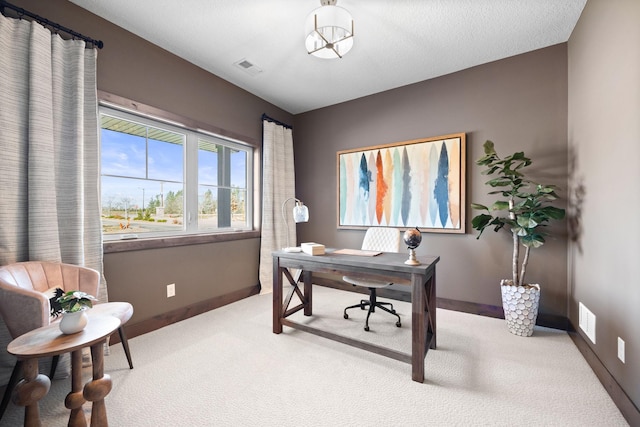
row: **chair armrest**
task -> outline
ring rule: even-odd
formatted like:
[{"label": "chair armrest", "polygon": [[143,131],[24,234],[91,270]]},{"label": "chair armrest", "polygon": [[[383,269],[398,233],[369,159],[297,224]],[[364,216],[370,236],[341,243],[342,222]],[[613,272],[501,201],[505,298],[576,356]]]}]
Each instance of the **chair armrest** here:
[{"label": "chair armrest", "polygon": [[16,338],[21,335],[32,330],[50,324],[50,307],[49,300],[43,293],[36,291],[5,284],[0,281],[0,313],[12,337]]}]

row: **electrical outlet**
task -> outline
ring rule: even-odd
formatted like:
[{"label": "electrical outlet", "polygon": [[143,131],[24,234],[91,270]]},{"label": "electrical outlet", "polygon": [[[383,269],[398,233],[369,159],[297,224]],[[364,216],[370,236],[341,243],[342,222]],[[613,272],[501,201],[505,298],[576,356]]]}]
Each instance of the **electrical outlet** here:
[{"label": "electrical outlet", "polygon": [[625,341],[618,337],[618,357],[624,364],[625,362]]},{"label": "electrical outlet", "polygon": [[167,285],[167,298],[169,298],[175,296],[175,283]]}]

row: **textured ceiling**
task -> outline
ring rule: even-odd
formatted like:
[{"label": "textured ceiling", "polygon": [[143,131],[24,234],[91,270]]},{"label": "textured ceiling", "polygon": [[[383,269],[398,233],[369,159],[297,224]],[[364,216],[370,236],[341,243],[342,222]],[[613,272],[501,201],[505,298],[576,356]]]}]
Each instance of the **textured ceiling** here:
[{"label": "textured ceiling", "polygon": [[[478,65],[567,41],[578,20],[587,0],[338,0],[338,5],[348,10],[354,17],[354,48],[342,59],[322,60],[307,54],[304,45],[304,25],[307,15],[321,4],[318,0],[77,0],[69,1],[276,105],[293,114],[304,112],[447,74]],[[245,59],[263,71],[252,75],[233,64]]]}]

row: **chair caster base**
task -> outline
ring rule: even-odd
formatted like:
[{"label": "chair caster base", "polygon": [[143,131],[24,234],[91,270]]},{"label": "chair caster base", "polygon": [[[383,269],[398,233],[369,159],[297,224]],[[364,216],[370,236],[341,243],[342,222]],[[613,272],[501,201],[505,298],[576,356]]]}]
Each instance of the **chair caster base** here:
[{"label": "chair caster base", "polygon": [[401,322],[399,321],[395,323],[397,324],[396,325],[398,328],[401,327]]},{"label": "chair caster base", "polygon": [[367,325],[366,327],[365,325],[364,330],[368,332],[370,329]]},{"label": "chair caster base", "polygon": [[348,314],[344,313],[343,317],[345,318],[343,319],[348,319],[349,318]]}]

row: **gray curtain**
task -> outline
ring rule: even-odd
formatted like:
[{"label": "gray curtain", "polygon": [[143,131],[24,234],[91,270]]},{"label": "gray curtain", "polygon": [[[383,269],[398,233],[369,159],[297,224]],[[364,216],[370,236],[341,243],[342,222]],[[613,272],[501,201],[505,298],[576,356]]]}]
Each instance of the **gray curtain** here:
[{"label": "gray curtain", "polygon": [[[262,176],[263,180],[262,197],[263,201],[262,212],[260,261],[259,277],[261,285],[261,293],[270,293],[272,289],[272,251],[288,246],[286,234],[286,224],[282,217],[282,205],[289,197],[295,197],[295,179],[292,129],[264,120],[263,125],[263,155]],[[291,214],[294,204],[289,202],[287,208],[290,245],[295,247],[296,241],[296,229]]]},{"label": "gray curtain", "polygon": [[[96,49],[86,49],[83,41],[63,39],[37,23],[0,16],[0,205],[0,265],[27,260],[57,261],[94,268],[102,274],[102,245],[99,197],[99,154],[96,74]],[[98,300],[107,301],[106,284],[103,277]],[[7,342],[0,337],[0,353],[4,353]],[[7,329],[1,324],[0,334]]]}]

